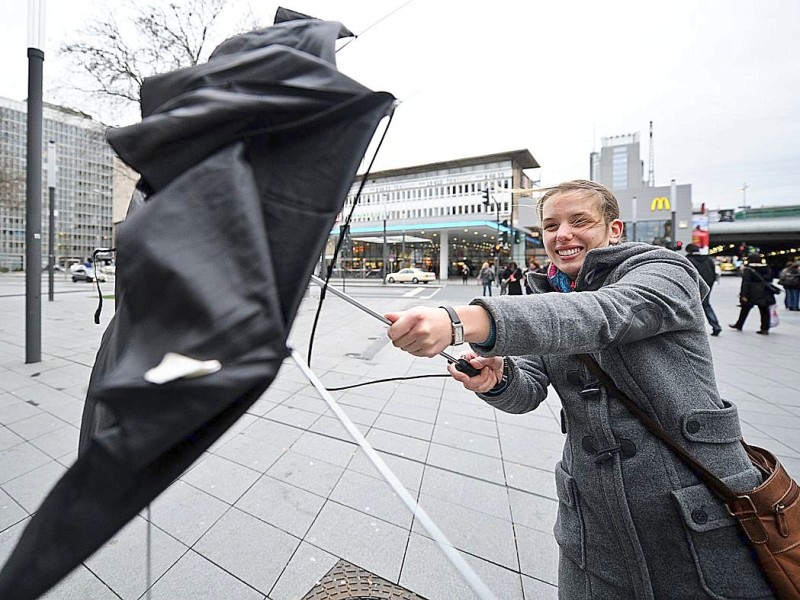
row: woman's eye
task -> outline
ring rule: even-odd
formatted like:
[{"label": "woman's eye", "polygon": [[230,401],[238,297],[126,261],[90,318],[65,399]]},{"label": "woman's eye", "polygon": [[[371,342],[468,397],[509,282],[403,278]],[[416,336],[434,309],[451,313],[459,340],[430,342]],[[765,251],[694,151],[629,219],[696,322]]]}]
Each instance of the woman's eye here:
[{"label": "woman's eye", "polygon": [[550,223],[552,224],[548,224],[544,225],[543,229],[546,231],[555,231],[557,228],[557,226],[558,225]]},{"label": "woman's eye", "polygon": [[573,222],[573,227],[578,228],[585,228],[594,226],[597,222],[589,219],[580,219]]}]

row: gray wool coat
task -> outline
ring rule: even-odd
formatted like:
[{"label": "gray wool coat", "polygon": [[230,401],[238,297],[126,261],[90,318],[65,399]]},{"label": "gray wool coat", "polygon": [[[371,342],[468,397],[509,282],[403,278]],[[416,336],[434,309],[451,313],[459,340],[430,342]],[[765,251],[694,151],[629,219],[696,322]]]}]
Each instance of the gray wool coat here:
[{"label": "gray wool coat", "polygon": [[[508,388],[498,394],[481,394],[485,401],[504,412],[521,413],[536,409],[552,384],[562,402],[566,436],[562,459],[555,470],[559,507],[554,533],[560,549],[559,598],[599,598],[604,600],[717,598],[758,599],[773,597],[747,545],[721,502],[620,404],[603,391],[598,395],[580,394],[596,381],[575,355],[590,352],[620,388],[644,408],[679,443],[738,492],[761,484],[761,474],[752,466],[738,440],[742,436],[735,406],[719,397],[701,302],[708,289],[692,265],[674,251],[641,243],[626,243],[589,251],[572,294],[552,293],[545,275],[528,274],[533,295],[476,299],[473,303],[485,307],[494,319],[497,335],[494,347],[472,345],[479,355],[510,357]],[[536,451],[536,439],[531,439],[531,453]]]}]

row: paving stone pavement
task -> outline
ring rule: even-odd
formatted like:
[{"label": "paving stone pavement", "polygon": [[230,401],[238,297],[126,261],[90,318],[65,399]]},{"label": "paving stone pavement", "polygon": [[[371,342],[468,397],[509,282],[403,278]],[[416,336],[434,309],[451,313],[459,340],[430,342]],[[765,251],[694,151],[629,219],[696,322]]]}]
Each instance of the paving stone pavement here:
[{"label": "paving stone pavement", "polygon": [[[293,600],[302,598],[341,558],[431,600],[464,600],[476,597],[422,527],[385,482],[293,362],[287,360],[274,383],[241,420],[145,511],[48,594],[47,599],[215,599]],[[558,421],[559,400],[553,392],[539,409],[523,416],[498,413],[446,377],[365,386],[333,394],[352,421],[499,600],[556,599],[557,549],[552,533],[557,506],[552,471],[564,444]],[[92,288],[57,279],[55,302],[42,301],[42,362],[26,365],[24,279],[18,274],[1,274],[0,285],[0,560],[4,560],[42,498],[75,459],[80,420],[88,379],[101,336],[113,313],[113,301],[107,300],[100,327],[92,323],[97,298]],[[711,341],[721,394],[738,405],[746,440],[773,449],[794,476],[800,478],[800,368],[797,351],[800,340],[800,314],[781,309],[781,324],[768,337],[755,335],[758,314],[752,313],[743,333],[727,329]],[[386,377],[443,373],[443,360],[413,358],[387,344],[382,324],[329,295],[315,338],[312,368],[328,388]],[[712,302],[723,324],[735,320],[738,278],[725,276],[713,292]],[[318,295],[313,288],[301,307],[291,335],[291,344],[305,356]],[[420,300],[372,297],[374,310],[402,309]],[[152,582],[148,590],[146,546],[149,528]]]}]

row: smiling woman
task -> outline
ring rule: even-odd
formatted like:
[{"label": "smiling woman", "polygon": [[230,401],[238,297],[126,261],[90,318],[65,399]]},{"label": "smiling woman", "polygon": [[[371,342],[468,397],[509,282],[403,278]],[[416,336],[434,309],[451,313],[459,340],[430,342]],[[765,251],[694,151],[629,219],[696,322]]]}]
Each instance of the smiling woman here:
[{"label": "smiling woman", "polygon": [[[665,248],[637,242],[620,243],[623,227],[615,194],[596,182],[576,180],[547,189],[539,204],[545,248],[551,261],[547,274],[528,273],[529,295],[475,298],[469,306],[454,307],[471,350],[461,355],[480,373],[471,377],[451,367],[451,376],[492,406],[507,413],[523,413],[536,409],[553,386],[562,401],[562,430],[567,434],[562,459],[555,468],[559,505],[554,532],[559,548],[559,596],[572,599],[685,598],[773,598],[771,590],[721,501],[671,451],[621,404],[616,389],[621,390],[703,464],[708,464],[739,493],[763,482],[739,441],[741,434],[736,408],[719,396],[701,302],[709,290],[687,258]],[[432,356],[455,341],[449,315],[440,309],[421,307],[385,316],[393,323],[388,332],[393,344],[417,356]],[[582,359],[583,355],[593,356],[617,387],[601,384]],[[702,430],[685,425],[703,420]]]},{"label": "smiling woman", "polygon": [[539,204],[539,210],[542,221],[543,237],[545,249],[554,266],[574,281],[582,267],[588,251],[618,243],[622,234],[623,224],[619,217],[619,208],[615,201],[605,195],[606,188],[593,182],[586,181],[580,183],[572,182],[551,188],[544,194]]}]

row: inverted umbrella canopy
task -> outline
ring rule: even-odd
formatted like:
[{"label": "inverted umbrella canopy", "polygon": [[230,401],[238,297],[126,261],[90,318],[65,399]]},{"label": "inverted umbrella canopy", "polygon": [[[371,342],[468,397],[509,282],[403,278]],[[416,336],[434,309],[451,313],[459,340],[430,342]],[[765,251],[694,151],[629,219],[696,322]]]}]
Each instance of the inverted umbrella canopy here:
[{"label": "inverted umbrella canopy", "polygon": [[[29,523],[0,574],[0,598],[38,598],[96,550],[169,485],[224,433],[270,385],[287,354],[286,340],[307,283],[375,130],[395,101],[390,94],[371,91],[336,70],[333,43],[346,30],[339,23],[282,16],[290,20],[223,42],[207,63],[147,79],[142,89],[142,122],[109,132],[108,140],[122,159],[142,175],[139,192],[117,237],[117,311],[103,338],[89,384],[82,427],[79,457],[52,490]],[[156,385],[144,377],[169,353],[220,364],[199,377],[174,379]]]}]

